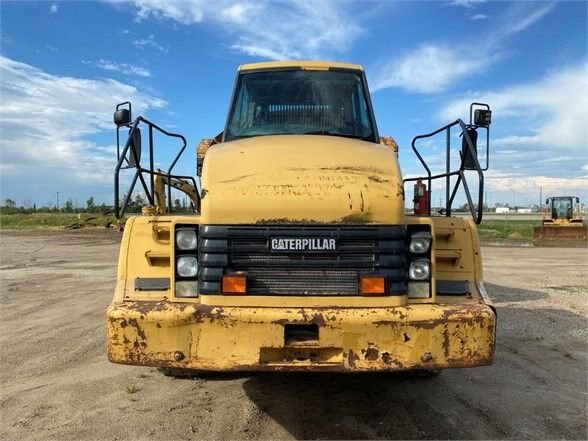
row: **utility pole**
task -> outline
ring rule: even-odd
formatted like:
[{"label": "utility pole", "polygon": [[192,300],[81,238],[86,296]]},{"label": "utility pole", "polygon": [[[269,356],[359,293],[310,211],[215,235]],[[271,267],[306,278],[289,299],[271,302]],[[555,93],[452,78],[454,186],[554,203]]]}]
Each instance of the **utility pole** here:
[{"label": "utility pole", "polygon": [[543,203],[542,190],[542,186],[540,186],[540,194],[539,203],[538,208],[539,206],[539,211],[541,211],[541,208]]},{"label": "utility pole", "polygon": [[56,209],[59,210],[59,193],[61,192],[57,191],[56,192]]}]

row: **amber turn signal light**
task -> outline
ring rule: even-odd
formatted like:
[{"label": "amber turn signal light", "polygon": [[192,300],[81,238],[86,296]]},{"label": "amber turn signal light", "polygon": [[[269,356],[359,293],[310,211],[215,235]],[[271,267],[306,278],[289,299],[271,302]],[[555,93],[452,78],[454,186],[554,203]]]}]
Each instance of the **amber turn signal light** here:
[{"label": "amber turn signal light", "polygon": [[222,293],[224,294],[239,295],[246,294],[247,290],[247,279],[245,275],[226,275],[222,277]]},{"label": "amber turn signal light", "polygon": [[385,295],[385,277],[377,277],[363,276],[360,280],[360,284],[361,294],[365,296],[376,295]]}]

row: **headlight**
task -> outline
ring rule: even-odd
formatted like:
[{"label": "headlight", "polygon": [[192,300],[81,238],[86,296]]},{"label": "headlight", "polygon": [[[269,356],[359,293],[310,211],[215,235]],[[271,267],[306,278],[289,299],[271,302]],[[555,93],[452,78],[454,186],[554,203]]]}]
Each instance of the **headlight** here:
[{"label": "headlight", "polygon": [[180,281],[175,283],[175,296],[180,298],[193,297],[198,297],[197,287],[199,283],[196,281]]},{"label": "headlight", "polygon": [[182,277],[195,277],[197,274],[198,266],[196,257],[192,256],[182,256],[177,259],[177,274]]},{"label": "headlight", "polygon": [[197,248],[197,237],[195,229],[178,229],[176,232],[176,243],[178,248],[182,250],[193,250]]},{"label": "headlight", "polygon": [[421,281],[428,280],[430,275],[430,261],[422,259],[424,260],[415,260],[410,263],[409,272],[409,279],[414,280]]},{"label": "headlight", "polygon": [[431,241],[431,234],[427,232],[418,232],[411,235],[411,240],[409,246],[409,252],[416,254],[422,254],[428,251],[430,247]]}]

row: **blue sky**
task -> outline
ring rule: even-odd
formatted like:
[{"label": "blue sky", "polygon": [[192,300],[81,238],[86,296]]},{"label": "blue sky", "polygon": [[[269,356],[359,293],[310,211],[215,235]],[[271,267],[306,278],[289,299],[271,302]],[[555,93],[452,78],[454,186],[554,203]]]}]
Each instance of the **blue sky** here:
[{"label": "blue sky", "polygon": [[[393,136],[401,146],[401,164],[405,176],[416,176],[420,170],[409,146],[413,136],[433,130],[459,117],[466,118],[470,101],[488,101],[494,110],[490,164],[486,182],[489,202],[538,203],[540,186],[545,196],[570,193],[588,198],[588,110],[587,2],[487,2],[479,0],[459,0],[438,2],[318,1],[195,1],[171,2],[140,0],[132,2],[1,2],[0,110],[1,172],[1,199],[12,198],[20,204],[54,202],[56,190],[62,202],[69,197],[83,205],[91,194],[100,202],[111,203],[115,154],[112,112],[116,102],[130,100],[138,113],[188,137],[189,147],[177,170],[183,174],[194,174],[194,148],[202,137],[212,137],[223,129],[237,65],[269,59],[325,59],[360,63],[366,68],[380,134]],[[439,141],[426,144],[424,154],[438,170],[445,158]],[[164,145],[157,159],[163,167],[169,160],[171,146]],[[436,202],[441,192],[435,186],[433,198]]]}]

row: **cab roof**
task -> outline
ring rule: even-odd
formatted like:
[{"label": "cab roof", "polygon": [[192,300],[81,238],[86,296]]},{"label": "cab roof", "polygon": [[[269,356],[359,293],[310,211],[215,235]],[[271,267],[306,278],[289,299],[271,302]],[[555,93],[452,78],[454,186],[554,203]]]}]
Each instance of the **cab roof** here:
[{"label": "cab roof", "polygon": [[321,61],[291,60],[293,61],[276,61],[253,63],[241,65],[239,66],[238,71],[261,70],[267,70],[283,68],[299,68],[305,70],[328,70],[331,68],[347,69],[363,71],[363,67],[357,64],[343,63],[339,62]]}]

